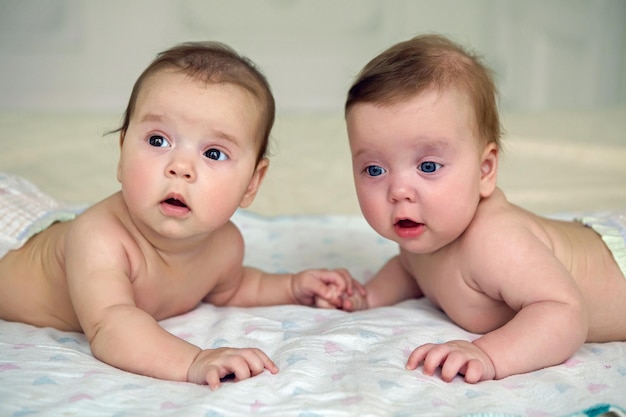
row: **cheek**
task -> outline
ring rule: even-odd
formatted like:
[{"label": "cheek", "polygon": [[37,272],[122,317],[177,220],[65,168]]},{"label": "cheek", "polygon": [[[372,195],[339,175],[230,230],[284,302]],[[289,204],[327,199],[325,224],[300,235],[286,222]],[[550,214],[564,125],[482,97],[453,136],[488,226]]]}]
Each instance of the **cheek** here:
[{"label": "cheek", "polygon": [[357,185],[356,189],[358,201],[362,212],[365,218],[369,221],[376,222],[376,218],[381,216],[383,213],[384,197],[379,190],[373,187],[365,187]]},{"label": "cheek", "polygon": [[140,198],[147,193],[151,182],[156,178],[155,173],[155,166],[147,163],[143,160],[137,159],[122,158],[120,164],[119,175],[119,179],[124,190],[128,191],[132,190],[132,195],[136,196]]},{"label": "cheek", "polygon": [[160,168],[156,165],[160,162],[157,159],[148,157],[138,151],[130,150],[126,152],[123,152],[120,158],[120,163],[123,171],[122,174],[124,178],[133,178],[138,176],[143,177],[150,175],[154,175]]},{"label": "cheek", "polygon": [[439,198],[435,200],[439,202],[436,207],[439,217],[453,229],[464,229],[471,221],[473,217],[480,198],[476,185],[473,181],[464,181],[452,185],[444,190],[440,190]]}]

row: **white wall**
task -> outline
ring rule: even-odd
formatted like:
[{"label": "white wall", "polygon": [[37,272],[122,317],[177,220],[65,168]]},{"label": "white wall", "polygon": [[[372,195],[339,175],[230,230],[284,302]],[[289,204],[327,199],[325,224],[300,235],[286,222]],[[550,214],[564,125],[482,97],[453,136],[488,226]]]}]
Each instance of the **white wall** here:
[{"label": "white wall", "polygon": [[0,0],[0,110],[104,111],[122,113],[135,79],[156,53],[184,40],[213,39],[225,42],[256,62],[268,77],[276,95],[279,111],[341,111],[346,91],[356,73],[369,59],[393,43],[423,32],[434,31],[447,34],[482,53],[496,73],[504,107],[513,109],[581,108],[626,105],[626,1],[622,0],[391,0],[118,0],[96,1],[66,0]]}]

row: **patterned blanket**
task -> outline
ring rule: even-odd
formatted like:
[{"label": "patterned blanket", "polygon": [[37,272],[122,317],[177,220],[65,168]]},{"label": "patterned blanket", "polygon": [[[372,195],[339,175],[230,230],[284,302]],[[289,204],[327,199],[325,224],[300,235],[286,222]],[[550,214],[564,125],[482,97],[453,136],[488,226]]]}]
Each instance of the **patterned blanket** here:
[{"label": "patterned blanket", "polygon": [[[404,302],[394,306],[353,313],[296,306],[253,308],[219,308],[204,304],[184,315],[162,321],[161,325],[170,332],[202,347],[236,346],[261,348],[275,361],[281,371],[275,375],[265,373],[241,382],[230,382],[213,392],[205,386],[163,381],[124,372],[96,360],[92,355],[84,335],[0,321],[0,416],[206,416],[288,416],[311,417],[388,416],[596,416],[604,415],[621,416],[626,405],[626,343],[586,344],[564,364],[522,375],[470,385],[457,378],[449,383],[422,374],[421,367],[411,373],[403,368],[409,353],[419,343],[476,337],[456,326],[425,299]],[[240,210],[233,219],[246,238],[246,264],[272,271],[293,271],[310,267],[347,267],[359,280],[366,281],[397,249],[394,244],[378,237],[360,217],[340,216],[319,216],[261,217]]]}]

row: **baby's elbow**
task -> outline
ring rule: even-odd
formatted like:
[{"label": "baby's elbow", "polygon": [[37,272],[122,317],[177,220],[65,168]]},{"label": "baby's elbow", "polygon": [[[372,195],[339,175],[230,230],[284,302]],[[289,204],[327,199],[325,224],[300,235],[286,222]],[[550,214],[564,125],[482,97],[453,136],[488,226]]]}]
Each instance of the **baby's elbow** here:
[{"label": "baby's elbow", "polygon": [[589,333],[590,326],[590,322],[588,306],[584,300],[572,304],[568,306],[570,321],[568,328],[570,329],[566,337],[571,340],[573,348],[572,354],[586,341]]},{"label": "baby's elbow", "polygon": [[584,343],[587,339],[590,329],[590,313],[588,307],[586,303],[582,303],[579,309],[579,313],[581,337]]}]

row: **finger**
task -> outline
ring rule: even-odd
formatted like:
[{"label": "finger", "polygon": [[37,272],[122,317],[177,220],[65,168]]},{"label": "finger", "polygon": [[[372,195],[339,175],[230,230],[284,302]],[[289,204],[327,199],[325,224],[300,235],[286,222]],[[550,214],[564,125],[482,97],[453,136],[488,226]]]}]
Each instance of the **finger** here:
[{"label": "finger", "polygon": [[322,279],[328,282],[336,285],[341,291],[345,291],[352,294],[354,282],[357,282],[352,276],[348,270],[344,268],[338,268],[330,271],[326,270],[326,275],[323,275]]},{"label": "finger", "polygon": [[221,385],[221,379],[219,373],[219,372],[216,366],[210,366],[207,371],[205,378],[206,381],[210,389],[213,390],[218,389]]},{"label": "finger", "polygon": [[428,375],[434,375],[435,371],[445,362],[449,354],[449,350],[446,345],[435,345],[427,352],[423,361],[423,365],[424,373]]},{"label": "finger", "polygon": [[344,298],[342,302],[342,309],[349,312],[366,309],[367,308],[367,304],[366,300],[362,297],[358,295],[353,296]]},{"label": "finger", "polygon": [[421,362],[425,359],[428,352],[435,345],[431,344],[424,344],[413,350],[409,357],[407,361],[406,368],[410,370],[415,370]]},{"label": "finger", "polygon": [[235,377],[234,381],[239,381],[247,379],[251,377],[250,367],[249,365],[249,361],[242,357],[238,356],[233,358],[232,365],[232,372]]},{"label": "finger", "polygon": [[346,270],[340,269],[330,271],[326,270],[322,271],[321,275],[321,279],[327,286],[334,285],[338,290],[338,292],[342,292],[346,291],[350,284],[350,277]]},{"label": "finger", "polygon": [[354,278],[350,275],[348,275],[349,282],[349,286],[346,292],[348,292],[348,295],[352,295],[357,294],[362,297],[366,297],[367,293],[366,286]]},{"label": "finger", "polygon": [[365,297],[367,295],[367,291],[364,285],[359,282],[359,281],[354,280],[353,283],[354,285],[357,289],[361,296]]},{"label": "finger", "polygon": [[317,307],[326,308],[336,308],[341,307],[342,303],[342,299],[340,294],[335,287],[327,287],[325,288],[321,288],[316,293],[314,297],[314,302]]},{"label": "finger", "polygon": [[257,353],[257,357],[260,358],[262,365],[261,364],[259,374],[264,369],[266,369],[272,373],[272,374],[276,374],[279,370],[277,366],[263,351],[256,349],[255,350]]},{"label": "finger", "polygon": [[[257,349],[256,351],[258,352],[258,356],[263,364],[263,368],[268,370],[269,371],[274,374],[278,372],[278,365],[277,367],[273,360],[262,351]],[[260,370],[263,371],[263,369]]]},{"label": "finger", "polygon": [[459,373],[462,368],[466,366],[468,360],[465,355],[459,352],[451,352],[446,357],[441,365],[441,376],[444,381],[449,382],[453,380]]},{"label": "finger", "polygon": [[351,312],[355,310],[355,304],[352,298],[350,297],[348,297],[343,299],[341,309],[345,311]]},{"label": "finger", "polygon": [[251,375],[251,376],[255,376],[260,374],[264,371],[265,367],[265,365],[262,358],[256,355],[253,359],[248,362],[249,367]]},{"label": "finger", "polygon": [[352,276],[349,272],[348,270],[341,268],[343,269],[338,269],[337,271],[343,279],[344,281],[344,287],[342,290],[346,292],[348,295],[352,295],[354,291],[354,287],[359,284],[358,283]]},{"label": "finger", "polygon": [[483,366],[481,362],[476,359],[471,359],[467,364],[465,372],[465,381],[469,383],[476,383],[482,380],[483,376]]},{"label": "finger", "polygon": [[344,293],[350,296],[357,294],[364,296],[365,294],[365,289],[363,285],[358,281],[351,276],[346,270],[345,273],[346,287]]},{"label": "finger", "polygon": [[315,306],[318,308],[324,308],[329,309],[327,308],[332,308],[337,307],[326,300],[320,297],[315,297]]},{"label": "finger", "polygon": [[342,296],[343,292],[340,288],[335,285],[329,285],[325,286],[322,282],[318,282],[319,289],[318,296],[322,297],[327,302],[331,304],[335,307],[340,307],[342,304]]},{"label": "finger", "polygon": [[360,296],[353,295],[355,296],[344,297],[341,308],[346,311],[354,311],[362,309],[362,303],[363,305],[361,298],[358,297]]}]

